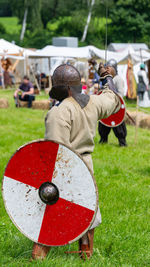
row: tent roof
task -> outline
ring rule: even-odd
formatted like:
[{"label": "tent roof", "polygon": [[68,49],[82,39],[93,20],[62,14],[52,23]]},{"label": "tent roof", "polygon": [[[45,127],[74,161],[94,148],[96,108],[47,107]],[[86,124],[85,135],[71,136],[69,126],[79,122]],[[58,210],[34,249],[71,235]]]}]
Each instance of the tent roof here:
[{"label": "tent roof", "polygon": [[21,53],[19,52],[23,52],[24,49],[23,48],[18,46],[3,39],[0,39],[0,54],[7,54],[16,55]]},{"label": "tent roof", "polygon": [[88,46],[84,47],[75,48],[69,47],[63,47],[51,46],[49,45],[43,48],[44,49],[37,50],[36,55],[30,55],[30,57],[56,57],[79,58],[87,59],[91,57],[90,54],[89,48]]},{"label": "tent roof", "polygon": [[[3,56],[8,57],[8,55],[14,56],[18,56],[19,55],[20,57],[20,53],[24,54],[21,56],[27,56],[34,55],[37,53],[29,49],[26,49],[17,45],[14,44],[3,39],[0,39],[0,55]],[[25,59],[23,58],[19,57],[21,58],[19,59]]]},{"label": "tent roof", "polygon": [[[103,50],[99,49],[94,46],[88,46],[75,48],[71,47],[62,47],[52,46],[48,45],[42,49],[38,50],[35,52],[30,51],[29,57],[34,58],[41,58],[46,57],[44,58],[53,57],[61,58],[59,57],[66,58],[74,58],[82,60],[87,60],[94,57],[95,58],[102,60],[104,63],[105,59],[105,50]],[[114,59],[118,62],[117,63],[123,64],[127,64],[128,58],[132,58],[133,62],[133,64],[135,64],[141,61],[141,58],[140,51],[135,52],[135,51],[131,45],[129,45],[121,52],[107,51],[107,60]],[[150,59],[150,53],[145,51],[146,50],[142,50],[143,52],[143,61],[146,61]]]},{"label": "tent roof", "polygon": [[148,46],[144,43],[110,43],[108,47],[108,50],[113,51],[119,52],[124,50],[125,49],[130,45],[132,46],[135,51],[142,49],[148,50]]}]

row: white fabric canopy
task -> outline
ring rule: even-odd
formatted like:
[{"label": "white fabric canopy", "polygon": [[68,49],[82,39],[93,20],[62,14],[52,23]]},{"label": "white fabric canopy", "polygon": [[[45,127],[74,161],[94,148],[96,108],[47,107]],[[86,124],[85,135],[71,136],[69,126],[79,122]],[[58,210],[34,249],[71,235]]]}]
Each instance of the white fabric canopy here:
[{"label": "white fabric canopy", "polygon": [[[16,55],[16,57],[16,58],[20,60],[24,59],[25,56],[35,55],[36,54],[35,52],[28,49],[23,48],[14,44],[3,39],[0,39],[0,56],[5,56],[5,58],[7,58],[9,54],[9,58],[15,58]],[[22,55],[20,58],[20,53],[22,53]],[[17,55],[19,56],[18,58]]]},{"label": "white fabric canopy", "polygon": [[23,52],[24,49],[23,48],[18,46],[3,39],[0,39],[0,55],[8,54],[12,55],[21,54],[19,53]]},{"label": "white fabric canopy", "polygon": [[59,57],[76,58],[80,58],[87,59],[91,58],[91,56],[90,51],[88,46],[76,48],[68,47],[61,47],[51,46],[47,46],[40,50],[37,50],[35,54],[30,54],[29,57]]},{"label": "white fabric canopy", "polygon": [[[99,49],[94,46],[88,46],[75,48],[69,47],[60,47],[52,46],[48,45],[42,49],[38,50],[35,52],[30,51],[28,56],[32,58],[49,58],[47,57],[53,58],[51,57],[73,58],[87,60],[94,57],[94,58],[99,59],[103,61],[105,60],[105,54],[107,55],[107,60],[114,59],[120,64],[127,64],[127,63],[129,56],[132,60],[134,64],[138,64],[136,63],[141,62],[141,57],[140,52],[135,52],[132,46],[130,44],[124,51],[120,52],[116,52],[108,51],[105,53],[105,50]],[[146,61],[150,59],[150,53],[146,51],[142,50],[142,55],[143,61]]]}]

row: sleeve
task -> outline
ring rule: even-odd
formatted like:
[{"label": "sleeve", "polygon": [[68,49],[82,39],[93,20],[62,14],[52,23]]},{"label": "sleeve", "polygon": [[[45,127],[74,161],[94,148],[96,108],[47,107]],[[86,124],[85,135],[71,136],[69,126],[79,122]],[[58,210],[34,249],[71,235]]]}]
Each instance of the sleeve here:
[{"label": "sleeve", "polygon": [[112,91],[108,89],[106,89],[99,95],[94,96],[95,98],[94,102],[96,106],[98,115],[98,120],[101,119],[106,118],[115,113],[120,109],[121,103],[118,95],[116,94]]},{"label": "sleeve", "polygon": [[61,111],[60,113],[59,108],[60,107],[53,107],[48,113],[45,119],[45,129],[46,127],[45,134],[45,139],[47,140],[51,140],[56,141],[60,143],[62,143],[70,147],[70,138],[71,126],[70,113],[67,109],[63,112]]},{"label": "sleeve", "polygon": [[29,89],[34,88],[33,84],[31,83],[29,83]]}]

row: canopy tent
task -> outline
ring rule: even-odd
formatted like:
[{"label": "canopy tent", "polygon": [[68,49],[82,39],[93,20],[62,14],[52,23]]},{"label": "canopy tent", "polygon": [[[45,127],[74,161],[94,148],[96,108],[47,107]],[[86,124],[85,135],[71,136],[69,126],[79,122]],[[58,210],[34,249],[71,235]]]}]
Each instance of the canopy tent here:
[{"label": "canopy tent", "polygon": [[34,58],[39,57],[39,58],[44,57],[49,58],[47,57],[52,57],[75,58],[85,59],[89,59],[91,56],[89,48],[89,46],[81,47],[77,48],[67,47],[60,47],[52,46],[48,45],[42,49],[36,51],[36,54],[30,54],[29,58],[30,57]]},{"label": "canopy tent", "polygon": [[[0,39],[0,56],[3,56],[8,57],[9,54],[9,58],[16,58],[21,60],[22,59],[23,61],[24,57],[36,54],[35,52],[28,49],[23,48],[17,45],[7,41],[3,39]],[[20,56],[20,58],[17,57]]]},{"label": "canopy tent", "polygon": [[[59,57],[66,58],[75,58],[81,60],[87,60],[94,57],[94,58],[99,59],[103,61],[105,61],[105,54],[107,57],[106,61],[107,60],[114,59],[120,64],[127,64],[129,58],[133,59],[132,60],[133,64],[136,64],[141,61],[141,56],[140,52],[136,51],[136,53],[131,45],[129,45],[124,51],[120,52],[116,52],[108,51],[106,52],[105,50],[99,49],[94,46],[88,46],[75,48],[71,47],[60,47],[52,46],[48,45],[42,49],[38,50],[35,52],[30,51],[29,55],[27,55],[31,58],[49,58],[56,57],[61,58]],[[142,53],[143,61],[148,61],[150,58],[150,53],[142,49]]]},{"label": "canopy tent", "polygon": [[[150,58],[150,52],[144,50],[138,51],[134,51],[133,47],[130,44],[126,49],[121,52],[117,52],[107,51],[107,60],[113,59],[112,58],[116,60],[118,64],[123,64],[123,65],[128,63],[128,62],[129,57],[132,61],[132,62],[134,65],[142,61],[145,62],[149,60]],[[91,51],[91,55],[92,53],[93,57],[95,57],[103,59],[105,58],[105,50],[101,50],[95,47],[91,47],[94,49]]]},{"label": "canopy tent", "polygon": [[131,44],[127,43],[110,43],[108,46],[108,50],[117,52],[121,52],[125,50],[129,45],[131,45],[135,51],[142,49],[147,50],[148,48],[148,46],[144,43],[129,43]]},{"label": "canopy tent", "polygon": [[[6,68],[5,71],[3,68],[4,64],[8,66],[11,66],[11,68],[9,68],[9,73],[10,71],[11,75],[15,81],[20,82],[23,76],[27,71],[27,62],[26,58],[30,55],[30,51],[33,55],[34,53],[35,52],[28,50],[30,49],[25,49],[19,46],[7,41],[3,39],[0,39],[0,71],[2,78],[3,82],[2,84],[4,88],[6,83],[8,82],[4,82],[4,71],[6,72]],[[6,61],[6,62],[3,61],[7,60]],[[7,62],[8,64],[5,63]]]},{"label": "canopy tent", "polygon": [[12,55],[21,55],[19,54],[23,53],[24,49],[23,48],[18,46],[3,39],[0,39],[0,55],[7,55],[5,54],[9,55],[7,54]]}]

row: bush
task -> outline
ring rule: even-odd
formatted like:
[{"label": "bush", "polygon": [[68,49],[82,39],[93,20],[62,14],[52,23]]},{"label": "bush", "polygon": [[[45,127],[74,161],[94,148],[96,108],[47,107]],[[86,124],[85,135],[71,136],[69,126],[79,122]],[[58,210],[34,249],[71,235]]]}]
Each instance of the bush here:
[{"label": "bush", "polygon": [[6,32],[6,30],[3,24],[1,22],[0,25],[0,34],[5,34]]}]

